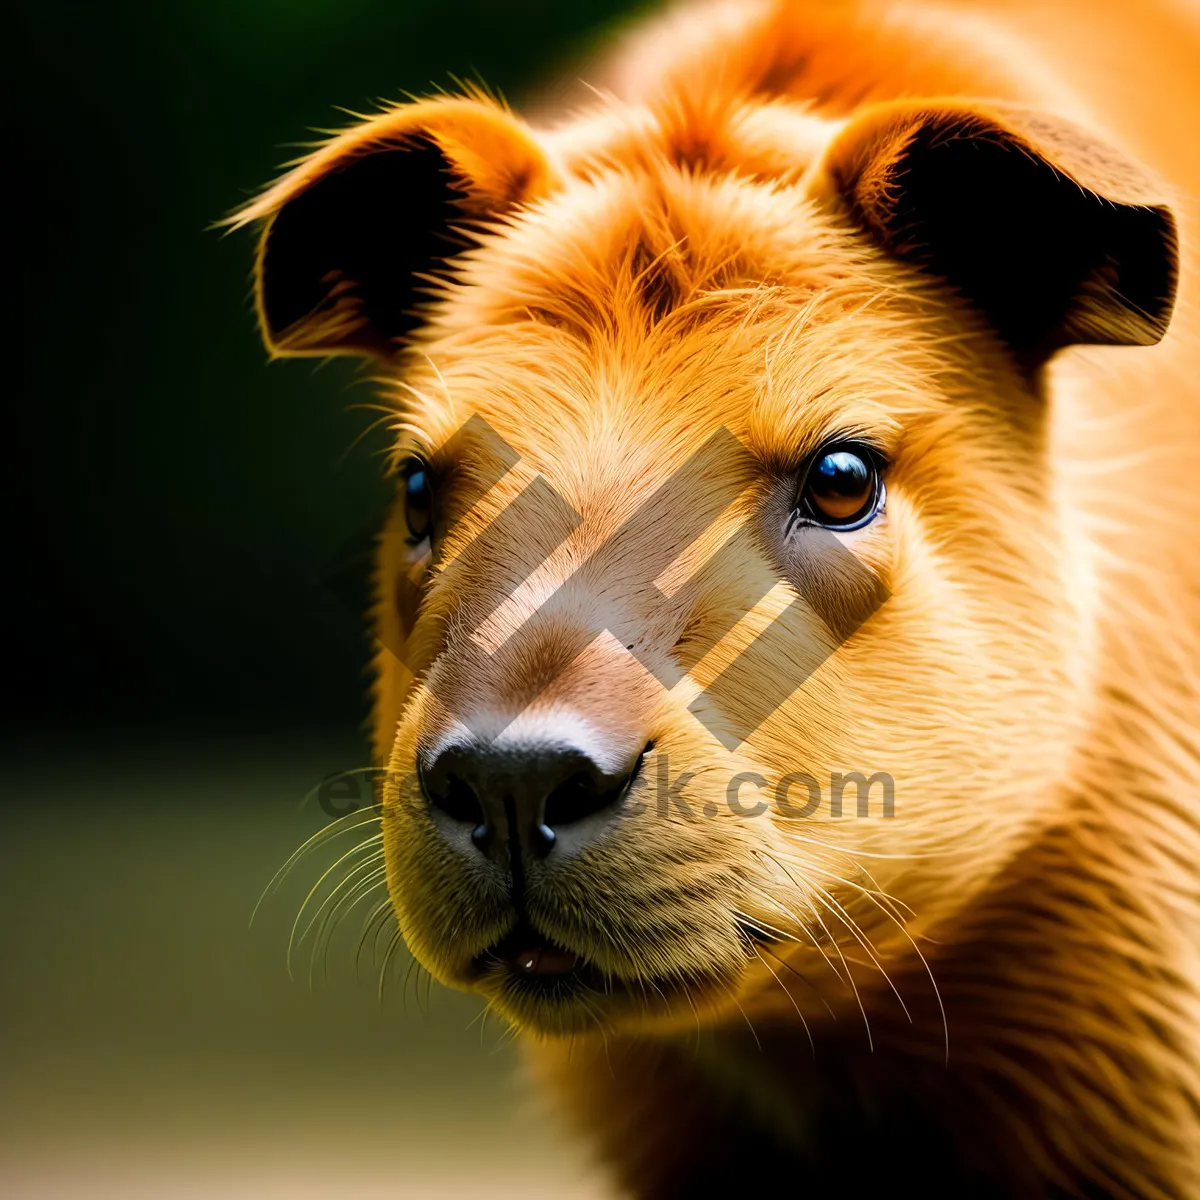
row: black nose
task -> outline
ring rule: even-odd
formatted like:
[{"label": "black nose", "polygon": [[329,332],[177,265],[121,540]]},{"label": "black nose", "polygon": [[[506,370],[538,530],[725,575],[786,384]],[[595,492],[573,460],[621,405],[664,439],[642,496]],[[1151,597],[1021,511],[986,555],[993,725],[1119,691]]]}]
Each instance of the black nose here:
[{"label": "black nose", "polygon": [[605,769],[581,748],[555,743],[528,742],[510,745],[468,743],[449,746],[419,765],[422,788],[430,804],[451,821],[471,827],[471,839],[478,851],[498,860],[507,859],[516,842],[543,858],[557,846],[561,854],[578,848],[599,834],[619,808],[640,766],[640,754],[615,769]]}]

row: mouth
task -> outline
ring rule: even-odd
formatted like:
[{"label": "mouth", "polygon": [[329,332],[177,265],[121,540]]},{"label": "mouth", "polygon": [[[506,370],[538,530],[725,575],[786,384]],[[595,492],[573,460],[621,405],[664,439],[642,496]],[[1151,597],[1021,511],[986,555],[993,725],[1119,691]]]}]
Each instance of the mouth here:
[{"label": "mouth", "polygon": [[[734,981],[728,972],[695,972],[667,977],[626,977],[604,970],[582,954],[563,946],[522,917],[510,932],[471,960],[470,977],[510,1019],[526,1028],[552,1034],[576,1033],[635,1013],[638,1020],[661,1019],[671,1023],[681,1011],[689,1028],[699,1012],[720,1008]],[[740,929],[746,959],[753,957],[751,941],[770,941],[765,933]]]},{"label": "mouth", "polygon": [[472,973],[479,979],[492,978],[501,983],[505,990],[527,996],[565,999],[582,991],[602,993],[613,991],[614,980],[605,978],[596,967],[580,955],[560,945],[536,929],[527,920],[521,920],[504,938],[475,957],[472,963]]}]

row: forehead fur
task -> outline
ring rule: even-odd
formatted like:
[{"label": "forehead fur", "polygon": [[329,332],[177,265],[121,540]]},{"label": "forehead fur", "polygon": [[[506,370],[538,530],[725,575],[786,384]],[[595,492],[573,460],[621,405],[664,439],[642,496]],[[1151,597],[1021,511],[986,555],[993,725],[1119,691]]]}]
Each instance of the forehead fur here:
[{"label": "forehead fur", "polygon": [[609,166],[594,158],[554,193],[510,219],[477,250],[462,259],[456,302],[446,313],[453,325],[506,324],[533,318],[589,337],[630,320],[644,327],[719,294],[778,285],[811,290],[836,284],[855,286],[860,265],[845,254],[842,240],[793,181],[753,179],[725,164],[721,168],[698,157],[676,162],[670,148],[655,140],[644,144],[642,157]]},{"label": "forehead fur", "polygon": [[401,399],[420,441],[436,448],[472,413],[479,413],[509,442],[544,458],[539,468],[587,457],[583,440],[611,438],[614,429],[635,424],[640,444],[695,446],[698,432],[724,425],[751,444],[768,463],[786,468],[831,432],[866,431],[884,440],[906,410],[936,411],[945,375],[954,371],[956,354],[910,279],[901,284],[894,266],[837,225],[797,181],[753,179],[730,170],[697,169],[648,152],[634,167],[591,165],[552,195],[510,218],[461,259],[412,362]]}]

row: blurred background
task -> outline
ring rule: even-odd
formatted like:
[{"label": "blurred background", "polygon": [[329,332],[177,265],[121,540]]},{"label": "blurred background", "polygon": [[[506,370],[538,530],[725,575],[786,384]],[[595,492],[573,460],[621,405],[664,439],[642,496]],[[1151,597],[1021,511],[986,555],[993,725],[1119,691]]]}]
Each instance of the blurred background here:
[{"label": "blurred background", "polygon": [[301,142],[381,100],[479,77],[517,103],[563,70],[585,76],[589,53],[628,19],[620,0],[440,0],[183,0],[92,5],[76,0],[22,0],[9,16],[14,212],[6,237],[17,280],[16,385],[6,433],[10,562],[4,594],[8,649],[0,762],[5,832],[0,844],[0,1192],[13,1196],[600,1196],[605,1180],[524,1089],[514,1048],[468,998],[425,987],[394,954],[379,998],[380,956],[354,954],[371,896],[343,923],[309,984],[309,937],[288,973],[285,957],[291,923],[308,890],[351,839],[318,849],[248,921],[275,868],[330,819],[306,796],[329,773],[366,765],[366,635],[357,613],[365,582],[360,555],[386,500],[369,388],[352,363],[267,362],[254,327],[249,291],[250,235],[221,237],[208,228],[271,177]]}]

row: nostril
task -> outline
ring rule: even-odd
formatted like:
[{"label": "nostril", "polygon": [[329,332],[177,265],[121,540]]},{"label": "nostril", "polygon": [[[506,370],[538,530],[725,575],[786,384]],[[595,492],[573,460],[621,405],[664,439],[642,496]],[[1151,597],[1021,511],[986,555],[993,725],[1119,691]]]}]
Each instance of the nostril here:
[{"label": "nostril", "polygon": [[629,775],[616,777],[602,774],[595,770],[582,769],[575,772],[552,789],[545,798],[543,823],[550,830],[574,823],[617,804],[629,788],[641,765],[641,756]]},{"label": "nostril", "polygon": [[578,821],[604,807],[619,794],[620,788],[611,789],[609,794],[603,793],[597,786],[597,782],[590,772],[579,770],[557,786],[546,796],[543,823],[551,829]]},{"label": "nostril", "polygon": [[452,774],[446,774],[435,789],[425,780],[425,788],[428,798],[432,804],[454,820],[478,826],[485,824],[485,815],[483,807],[476,793],[468,782]]},{"label": "nostril", "polygon": [[628,774],[621,776],[604,775],[595,769],[583,769],[576,771],[552,789],[545,799],[543,820],[545,828],[549,834],[557,827],[574,823],[610,807],[615,807],[634,784],[642,770],[646,757],[654,750],[654,742],[650,741],[645,745]]}]

